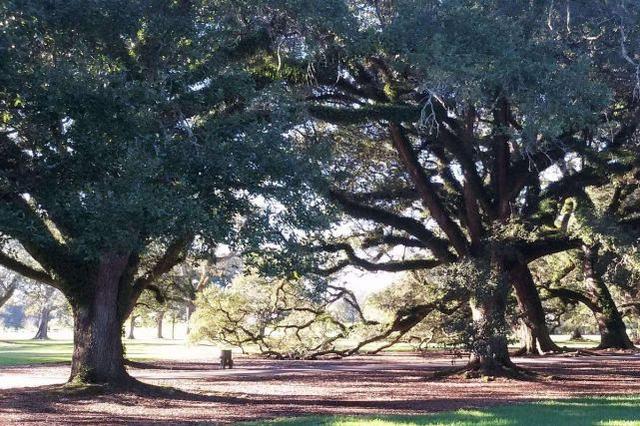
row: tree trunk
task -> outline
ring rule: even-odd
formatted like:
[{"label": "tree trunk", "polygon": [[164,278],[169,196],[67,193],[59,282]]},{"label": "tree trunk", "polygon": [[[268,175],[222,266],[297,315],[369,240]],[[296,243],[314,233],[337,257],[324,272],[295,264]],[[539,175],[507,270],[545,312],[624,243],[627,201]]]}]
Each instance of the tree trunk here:
[{"label": "tree trunk", "polygon": [[634,347],[634,346],[627,334],[625,325],[621,315],[606,285],[603,281],[601,276],[596,269],[598,257],[598,246],[587,246],[583,246],[584,260],[584,270],[585,284],[590,297],[596,304],[597,308],[594,312],[595,317],[601,336],[601,342],[598,346],[599,349],[613,348],[622,349],[629,349]]},{"label": "tree trunk", "polygon": [[530,333],[530,337],[525,344],[525,353],[535,355],[550,352],[560,352],[561,350],[551,339],[548,328],[546,324],[546,319],[541,300],[531,273],[527,264],[523,262],[517,262],[510,266],[509,277],[515,291],[516,298],[519,308],[522,313],[524,322]]},{"label": "tree trunk", "polygon": [[196,307],[194,303],[190,301],[188,302],[187,303],[186,324],[186,335],[187,337],[190,333],[190,319],[193,314],[195,311]]},{"label": "tree trunk", "polygon": [[121,386],[131,383],[132,379],[128,374],[124,366],[123,347],[121,337],[121,324],[118,313],[118,301],[119,281],[126,264],[126,257],[111,254],[102,256],[99,266],[93,280],[92,287],[87,289],[87,297],[74,301],[73,305],[74,321],[74,348],[71,371],[70,382],[101,384],[108,384],[114,386]]},{"label": "tree trunk", "polygon": [[499,316],[504,316],[504,309],[497,306],[501,303],[498,295],[493,296],[474,300],[471,304],[474,326],[475,336],[472,344],[470,366],[480,371],[485,374],[494,375],[499,375],[503,368],[512,366],[508,351],[508,344],[504,326],[504,318],[500,320]]},{"label": "tree trunk", "polygon": [[46,301],[40,312],[38,324],[38,329],[36,334],[34,337],[35,340],[48,340],[48,327],[50,319],[51,307]]},{"label": "tree trunk", "polygon": [[531,328],[527,325],[522,318],[519,322],[519,329],[520,341],[522,348],[517,351],[518,355],[526,354],[533,355],[538,354],[538,349],[537,340],[534,335]]},{"label": "tree trunk", "polygon": [[127,338],[131,340],[134,340],[135,338],[134,332],[135,326],[135,322],[136,316],[132,314],[131,313],[129,320],[129,330]]},{"label": "tree trunk", "polygon": [[510,358],[508,350],[506,312],[509,284],[501,264],[493,267],[488,283],[478,283],[470,302],[473,320],[473,332],[471,348],[471,357],[469,367],[473,370],[483,375],[494,375],[503,376],[516,369]]},{"label": "tree trunk", "polygon": [[175,314],[173,314],[171,320],[171,339],[174,340],[175,340],[175,328],[176,318]]},{"label": "tree trunk", "polygon": [[164,311],[160,311],[156,313],[157,336],[158,337],[156,338],[163,339],[163,320],[165,313]]}]

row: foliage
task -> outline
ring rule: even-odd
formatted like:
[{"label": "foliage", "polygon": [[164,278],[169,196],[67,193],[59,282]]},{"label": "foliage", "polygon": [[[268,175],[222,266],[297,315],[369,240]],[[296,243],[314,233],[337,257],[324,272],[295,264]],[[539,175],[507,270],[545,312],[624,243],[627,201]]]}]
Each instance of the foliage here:
[{"label": "foliage", "polygon": [[[447,291],[452,291],[430,271],[411,271],[404,277],[383,290],[368,297],[365,311],[369,317],[388,323],[392,321],[397,313],[408,306],[415,306],[427,304],[442,298]],[[414,344],[416,348],[423,351],[435,346],[453,347],[467,345],[471,316],[468,305],[464,304],[452,312],[444,313],[438,310],[433,311],[413,327],[402,340]],[[380,314],[375,315],[369,310],[373,308],[379,310]],[[466,282],[457,288],[464,288]],[[459,276],[455,278],[463,278]]]},{"label": "foliage", "polygon": [[318,289],[308,280],[277,280],[251,275],[237,277],[230,286],[225,288],[210,287],[198,296],[196,303],[197,309],[193,320],[194,332],[191,338],[195,340],[205,339],[246,349],[258,350],[262,354],[279,358],[287,358],[314,357],[333,353],[333,346],[339,340],[348,337],[352,323],[343,322],[341,313],[336,310],[338,300],[354,303],[353,295],[343,289],[337,288]]},{"label": "foliage", "polygon": [[26,319],[25,310],[24,306],[11,303],[4,306],[2,312],[0,312],[0,317],[5,328],[9,328],[18,329],[23,327]]},{"label": "foliage", "polygon": [[258,83],[246,61],[267,51],[270,40],[260,20],[246,20],[233,9],[236,2],[180,2],[145,0],[90,3],[79,1],[44,3],[38,1],[6,2],[0,7],[2,71],[0,81],[1,148],[0,181],[3,202],[0,206],[0,233],[21,244],[46,272],[30,273],[53,283],[74,300],[88,292],[87,278],[108,251],[131,259],[134,274],[122,291],[137,295],[130,282],[146,272],[137,270],[138,261],[153,266],[175,244],[186,248],[197,233],[201,252],[226,242],[254,247],[273,240],[273,229],[305,227],[313,216],[304,212],[313,206],[300,200],[310,189],[304,183],[310,169],[285,134],[296,118],[295,103],[287,99],[283,85]]}]

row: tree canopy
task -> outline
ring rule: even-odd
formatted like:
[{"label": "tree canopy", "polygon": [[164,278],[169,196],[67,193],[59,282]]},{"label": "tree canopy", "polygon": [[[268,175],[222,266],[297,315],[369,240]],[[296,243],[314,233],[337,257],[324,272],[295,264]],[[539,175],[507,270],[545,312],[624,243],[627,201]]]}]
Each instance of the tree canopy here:
[{"label": "tree canopy", "polygon": [[[4,2],[0,7],[1,36],[0,41],[0,234],[7,245],[0,255],[0,264],[62,290],[72,303],[77,316],[91,322],[97,306],[108,306],[112,333],[119,333],[119,325],[129,314],[141,292],[180,261],[190,247],[205,252],[228,243],[258,247],[288,228],[303,227],[321,216],[308,213],[314,207],[307,182],[311,168],[286,134],[296,117],[295,100],[287,97],[284,85],[262,79],[251,66],[273,46],[262,15],[244,14],[234,8],[238,2],[178,1]],[[89,376],[100,368],[88,365]],[[25,253],[9,249],[17,244]]]}]

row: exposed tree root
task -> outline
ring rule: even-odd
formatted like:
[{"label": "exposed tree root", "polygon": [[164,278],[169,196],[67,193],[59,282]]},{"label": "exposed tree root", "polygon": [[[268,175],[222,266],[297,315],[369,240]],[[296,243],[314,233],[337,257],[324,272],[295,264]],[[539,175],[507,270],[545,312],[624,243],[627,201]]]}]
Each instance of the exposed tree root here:
[{"label": "exposed tree root", "polygon": [[145,362],[135,361],[130,360],[125,358],[124,363],[125,365],[131,367],[139,369],[166,369],[166,367]]},{"label": "exposed tree root", "polygon": [[533,357],[534,356],[538,356],[541,354],[535,353],[529,353],[526,347],[523,347],[511,352],[510,351],[510,356],[513,357],[529,356]]},{"label": "exposed tree root", "polygon": [[617,349],[611,348],[605,349],[601,349],[597,348],[587,349],[583,348],[571,351],[566,356],[578,357],[581,356],[623,356],[635,354],[640,353],[640,349],[636,348],[630,349]]},{"label": "exposed tree root", "polygon": [[513,364],[488,367],[482,366],[472,362],[464,366],[447,369],[436,372],[433,376],[434,379],[442,379],[451,377],[455,377],[467,379],[481,379],[484,381],[492,381],[498,378],[504,379],[526,381],[533,381],[538,380],[551,379],[552,377],[540,374]]},{"label": "exposed tree root", "polygon": [[559,350],[555,351],[549,351],[541,353],[532,353],[528,352],[526,347],[523,347],[511,352],[510,351],[510,356],[515,357],[515,356],[520,357],[536,357],[551,356],[558,355],[563,353],[572,352],[574,349],[569,348],[565,346],[559,348]]},{"label": "exposed tree root", "polygon": [[130,393],[142,396],[163,397],[173,397],[182,391],[171,387],[165,387],[142,382],[128,375],[125,379],[112,383],[85,383],[77,381],[70,382],[50,391],[67,396],[81,397],[99,395],[104,395],[122,393]]},{"label": "exposed tree root", "polygon": [[593,350],[606,351],[623,351],[636,352],[640,351],[635,345],[629,346],[605,346],[599,345],[592,349],[595,349]]}]

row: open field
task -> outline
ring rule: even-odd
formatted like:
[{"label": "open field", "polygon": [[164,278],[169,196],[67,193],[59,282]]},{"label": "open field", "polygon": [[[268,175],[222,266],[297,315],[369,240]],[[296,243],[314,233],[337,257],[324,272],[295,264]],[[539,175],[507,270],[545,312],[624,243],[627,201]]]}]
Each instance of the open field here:
[{"label": "open field", "polygon": [[[447,355],[435,353],[427,358],[409,354],[386,354],[378,356],[355,357],[338,361],[277,361],[237,356],[237,369],[224,371],[210,361],[158,361],[152,363],[153,368],[130,368],[132,375],[144,382],[177,388],[176,392],[152,396],[134,393],[102,394],[75,393],[52,385],[66,381],[69,369],[67,364],[3,367],[0,371],[2,382],[12,382],[14,388],[0,391],[0,410],[3,414],[3,421],[21,424],[28,422],[78,424],[190,424],[196,422],[224,423],[286,417],[335,415],[342,416],[407,416],[462,409],[478,414],[477,408],[510,405],[478,416],[478,421],[486,414],[489,424],[511,424],[508,416],[526,415],[526,408],[510,407],[515,403],[603,395],[640,395],[640,355],[568,356],[515,359],[518,363],[540,373],[555,377],[532,382],[467,380],[461,379],[435,380],[431,378],[433,372],[451,365],[452,359]],[[550,407],[548,413],[558,408],[563,415],[594,416],[605,412],[598,407],[601,402],[562,402],[535,407]],[[611,404],[611,420],[640,418],[640,410],[635,409],[636,398]],[[450,418],[469,421],[469,414],[457,413]],[[417,424],[412,420],[408,420],[405,424]],[[452,360],[459,365],[464,360]]]},{"label": "open field", "polygon": [[[0,341],[0,366],[6,366],[30,364],[65,362],[70,361],[74,343],[69,339],[57,339],[42,341],[27,339],[7,339]],[[166,339],[162,340],[149,338],[147,339],[123,340],[128,358],[135,361],[155,360],[208,359],[214,359],[218,357],[220,351],[214,346],[207,344],[188,345],[182,340]],[[553,338],[561,346],[565,346],[569,348],[590,347],[596,346],[598,342],[598,336],[586,336],[585,340],[577,341],[568,340],[568,336],[558,335]],[[400,344],[393,348],[395,352],[414,352],[413,346],[406,344]]]},{"label": "open field", "polygon": [[[51,340],[45,341],[23,340],[0,340],[0,366],[64,362],[70,361],[74,343],[70,340]],[[156,339],[142,340],[130,340],[124,339],[127,357],[132,360],[137,361],[155,360],[159,359],[168,360],[195,359],[213,359],[219,356],[219,350],[213,346],[204,344],[196,345],[186,345],[182,340],[160,340]]]}]

